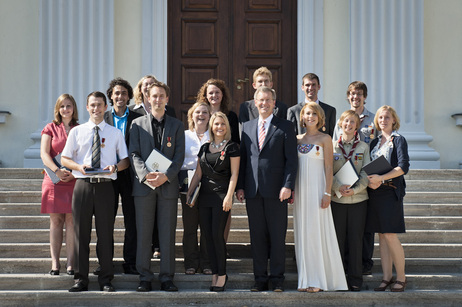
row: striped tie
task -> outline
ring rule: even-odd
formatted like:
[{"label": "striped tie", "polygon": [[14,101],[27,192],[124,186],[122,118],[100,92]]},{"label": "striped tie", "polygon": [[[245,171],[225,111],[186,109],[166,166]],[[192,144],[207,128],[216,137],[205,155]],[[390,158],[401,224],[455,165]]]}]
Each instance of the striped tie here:
[{"label": "striped tie", "polygon": [[96,125],[94,129],[95,131],[92,144],[92,167],[95,168],[100,168],[100,151],[101,147],[100,143],[100,139],[98,131],[99,127],[97,126]]},{"label": "striped tie", "polygon": [[260,152],[261,150],[266,136],[265,125],[266,121],[263,120],[261,124],[260,130],[259,133],[259,137],[258,142]]}]

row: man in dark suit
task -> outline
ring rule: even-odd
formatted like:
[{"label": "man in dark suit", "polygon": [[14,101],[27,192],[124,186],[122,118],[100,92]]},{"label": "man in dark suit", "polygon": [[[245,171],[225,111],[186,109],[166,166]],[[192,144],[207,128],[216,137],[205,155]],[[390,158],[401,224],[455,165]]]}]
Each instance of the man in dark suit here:
[{"label": "man in dark suit", "polygon": [[[240,126],[242,129],[242,123],[252,120],[259,117],[259,111],[255,105],[255,101],[253,99],[248,101],[243,102],[240,106],[239,115],[239,120]],[[253,75],[253,81],[252,85],[255,90],[261,86],[265,86],[271,88],[273,87],[272,74],[270,70],[266,67],[262,66],[255,71]],[[287,115],[287,105],[280,101],[276,101],[275,107],[273,113],[275,116],[286,119]]]},{"label": "man in dark suit", "polygon": [[[116,216],[119,202],[119,194],[122,200],[122,208],[124,217],[125,233],[124,237],[123,258],[124,258],[123,269],[125,274],[138,274],[136,267],[136,225],[134,200],[132,194],[132,180],[133,174],[131,168],[127,169],[118,173],[117,180],[113,181],[115,194],[114,213],[114,217]],[[142,115],[129,110],[128,105],[133,97],[133,90],[129,82],[120,78],[116,78],[111,81],[107,92],[107,96],[113,109],[105,112],[104,117],[105,122],[121,130],[125,137],[127,148],[129,144],[129,131],[132,121],[136,118]]]},{"label": "man in dark suit", "polygon": [[[249,222],[255,283],[251,291],[263,291],[268,289],[268,281],[271,281],[273,291],[280,292],[284,290],[283,286],[285,269],[285,242],[288,212],[287,203],[295,184],[298,162],[296,147],[296,140],[292,123],[286,120],[274,116],[273,111],[275,106],[276,94],[274,90],[268,87],[259,87],[255,94],[255,104],[259,111],[259,117],[243,124],[241,140],[241,158],[239,176],[237,187],[237,197],[242,203],[246,198],[246,206]],[[268,256],[270,260],[270,277],[267,272]]]},{"label": "man in dark suit", "polygon": [[303,76],[302,81],[302,85],[301,89],[305,94],[305,101],[293,106],[288,109],[287,114],[287,119],[292,122],[293,122],[296,135],[306,133],[306,129],[300,126],[300,113],[304,105],[308,102],[314,102],[319,104],[324,111],[325,115],[325,125],[318,130],[322,132],[328,134],[332,137],[333,135],[336,122],[336,109],[328,104],[319,101],[318,96],[318,92],[321,88],[319,78],[316,74],[312,73],[308,73]]},{"label": "man in dark suit", "polygon": [[[173,282],[173,278],[175,270],[175,235],[177,219],[177,207],[179,191],[178,175],[184,159],[185,143],[183,123],[180,121],[165,114],[165,106],[168,101],[170,89],[166,84],[157,81],[148,88],[149,95],[148,100],[151,106],[151,114],[135,119],[132,124],[130,134],[129,156],[135,173],[135,179],[133,185],[133,194],[135,198],[135,202],[137,233],[137,269],[140,274],[140,283],[136,291],[143,292],[150,291],[153,274],[151,270],[151,258],[152,252],[151,248],[154,219],[158,224],[160,249],[162,253],[160,264],[159,280],[161,284],[161,290],[168,291],[179,291]],[[155,148],[158,151],[172,162],[165,172],[150,172],[147,168],[145,162]],[[149,183],[155,190],[146,184]]]}]

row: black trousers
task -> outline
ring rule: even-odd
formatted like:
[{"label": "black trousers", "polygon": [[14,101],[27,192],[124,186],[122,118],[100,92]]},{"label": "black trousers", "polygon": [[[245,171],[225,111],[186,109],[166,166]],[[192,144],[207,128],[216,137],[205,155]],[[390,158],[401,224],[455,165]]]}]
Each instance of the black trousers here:
[{"label": "black trousers", "polygon": [[363,237],[367,213],[367,201],[354,204],[342,204],[334,202],[331,202],[331,206],[336,233],[340,251],[345,269],[347,270],[347,281],[349,286],[361,287],[363,282],[362,269],[362,257]]},{"label": "black trousers", "polygon": [[[269,278],[273,282],[279,283],[284,281],[285,265],[285,241],[287,229],[287,223],[288,211],[287,202],[281,203],[279,199],[267,198],[262,197],[258,192],[255,198],[247,198],[246,205],[249,223],[251,243],[255,281],[267,283]],[[270,260],[270,275],[268,278],[268,257]]]},{"label": "black trousers", "polygon": [[198,237],[197,232],[200,222],[198,204],[191,208],[186,203],[186,195],[181,192],[180,197],[182,205],[182,216],[184,233],[182,242],[183,246],[184,260],[184,264],[185,270],[190,268],[199,269],[210,269],[211,267],[208,257],[206,239],[203,231],[200,232],[200,248],[198,245]]},{"label": "black trousers", "polygon": [[212,271],[213,274],[224,275],[226,274],[226,243],[224,237],[224,232],[230,211],[224,212],[222,206],[207,207],[199,206],[199,211],[201,232],[203,232],[205,236],[207,249]]},{"label": "black trousers", "polygon": [[91,237],[93,214],[95,217],[95,224],[99,249],[99,258],[101,269],[98,279],[100,286],[110,282],[114,278],[113,257],[113,240],[114,218],[113,210],[114,202],[114,192],[112,182],[92,183],[86,182],[82,179],[77,179],[73,193],[72,207],[75,235],[74,265],[75,273],[75,279],[79,279],[83,284],[88,285],[90,243]]}]

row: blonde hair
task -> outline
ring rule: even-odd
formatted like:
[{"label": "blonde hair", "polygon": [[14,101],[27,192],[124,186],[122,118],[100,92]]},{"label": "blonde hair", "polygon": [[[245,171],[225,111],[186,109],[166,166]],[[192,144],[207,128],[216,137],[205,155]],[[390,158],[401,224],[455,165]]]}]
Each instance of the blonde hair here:
[{"label": "blonde hair", "polygon": [[61,106],[61,103],[67,99],[70,100],[73,106],[73,113],[72,118],[69,125],[73,126],[77,125],[78,121],[78,112],[76,102],[74,98],[69,94],[63,94],[58,97],[54,109],[54,118],[53,123],[57,124],[55,125],[60,125],[62,122],[62,117],[59,111]]},{"label": "blonde hair", "polygon": [[143,100],[143,94],[141,89],[142,87],[142,83],[147,79],[154,79],[154,82],[158,82],[158,81],[155,76],[151,75],[146,75],[140,79],[136,86],[134,90],[134,101],[136,105],[138,105],[142,104]]},{"label": "blonde hair", "polygon": [[192,117],[194,112],[198,107],[205,106],[207,109],[209,116],[210,117],[211,112],[209,104],[208,104],[205,102],[200,101],[195,103],[188,109],[187,116],[188,126],[190,131],[194,131],[195,127],[195,124]]},{"label": "blonde hair", "polygon": [[392,129],[394,131],[399,130],[400,126],[400,120],[394,108],[390,106],[386,105],[383,105],[385,106],[380,107],[377,111],[374,118],[374,125],[375,125],[377,130],[380,131],[382,131],[381,130],[378,124],[378,120],[379,114],[383,111],[387,111],[391,114],[394,119],[395,123],[393,124]]},{"label": "blonde hair", "polygon": [[272,74],[270,70],[266,67],[262,66],[256,70],[255,71],[253,75],[253,82],[255,83],[258,76],[263,75],[265,75],[269,77],[269,81],[272,82]]},{"label": "blonde hair", "polygon": [[345,118],[350,117],[355,117],[356,122],[356,126],[355,130],[358,130],[360,127],[360,123],[361,123],[359,115],[354,111],[352,110],[348,110],[344,112],[343,112],[340,117],[338,123],[338,125],[341,129],[341,126]]},{"label": "blonde hair", "polygon": [[215,120],[217,117],[221,118],[225,122],[226,128],[227,130],[224,138],[227,140],[230,140],[231,138],[231,130],[229,122],[227,116],[222,112],[220,111],[213,113],[209,121],[209,127],[208,127],[210,142],[214,142],[215,140],[215,136],[213,132],[212,133],[213,124]]},{"label": "blonde hair", "polygon": [[303,114],[305,113],[305,109],[309,108],[310,109],[315,112],[318,116],[318,122],[316,128],[319,129],[324,126],[325,122],[325,115],[324,111],[317,103],[313,102],[309,102],[305,104],[300,113],[300,126],[304,128],[306,127],[306,126],[302,118],[303,118]]}]

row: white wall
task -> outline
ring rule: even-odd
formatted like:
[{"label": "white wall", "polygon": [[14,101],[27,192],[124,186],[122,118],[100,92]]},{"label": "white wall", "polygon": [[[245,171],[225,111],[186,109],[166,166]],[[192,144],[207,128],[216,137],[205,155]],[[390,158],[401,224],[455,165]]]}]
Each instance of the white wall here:
[{"label": "white wall", "polygon": [[462,161],[462,127],[455,125],[455,120],[450,116],[455,113],[462,113],[462,7],[462,0],[443,0],[439,1],[425,0],[424,7],[424,79],[425,87],[424,91],[425,103],[425,131],[433,136],[434,140],[429,144],[441,154],[441,168],[459,168],[459,161]]},{"label": "white wall", "polygon": [[7,0],[0,0],[0,111],[11,111],[11,115],[7,116],[6,123],[0,125],[0,160],[3,167],[23,167],[24,150],[33,144],[30,136],[37,128],[39,108],[38,100],[39,94],[38,86],[39,82],[39,7],[40,1],[17,0],[13,1]]}]

